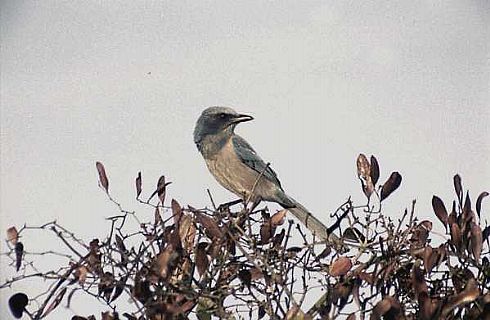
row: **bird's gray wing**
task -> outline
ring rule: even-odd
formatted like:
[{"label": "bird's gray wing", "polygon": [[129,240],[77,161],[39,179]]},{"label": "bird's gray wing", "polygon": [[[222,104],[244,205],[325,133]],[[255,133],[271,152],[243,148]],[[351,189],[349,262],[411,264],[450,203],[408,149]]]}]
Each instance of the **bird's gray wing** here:
[{"label": "bird's gray wing", "polygon": [[264,177],[273,182],[277,185],[282,189],[280,182],[275,172],[258,156],[254,150],[247,141],[238,135],[234,135],[232,138],[233,145],[236,153],[243,163],[260,174]]}]

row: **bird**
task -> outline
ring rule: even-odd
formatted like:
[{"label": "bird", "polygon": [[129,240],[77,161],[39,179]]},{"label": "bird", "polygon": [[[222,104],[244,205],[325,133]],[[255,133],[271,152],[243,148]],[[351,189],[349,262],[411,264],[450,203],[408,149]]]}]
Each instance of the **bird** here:
[{"label": "bird", "polygon": [[274,202],[286,209],[299,219],[316,237],[326,241],[332,240],[332,236],[327,227],[302,205],[291,197],[286,194],[276,174],[269,164],[265,162],[245,139],[234,132],[237,124],[254,120],[252,116],[238,113],[230,107],[214,106],[203,110],[196,123],[193,134],[194,141],[199,151],[203,157],[210,172],[222,186],[239,197],[246,203],[253,203],[252,208],[262,201]]}]

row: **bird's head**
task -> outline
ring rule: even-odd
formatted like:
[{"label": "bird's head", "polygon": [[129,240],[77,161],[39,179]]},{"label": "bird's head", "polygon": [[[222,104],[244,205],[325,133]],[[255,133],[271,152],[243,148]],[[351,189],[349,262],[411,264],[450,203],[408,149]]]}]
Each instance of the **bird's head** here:
[{"label": "bird's head", "polygon": [[253,120],[252,116],[237,113],[236,111],[228,107],[210,107],[204,110],[197,121],[194,131],[194,141],[197,143],[203,139],[206,135],[214,135],[222,133],[227,133],[231,134],[238,123]]}]

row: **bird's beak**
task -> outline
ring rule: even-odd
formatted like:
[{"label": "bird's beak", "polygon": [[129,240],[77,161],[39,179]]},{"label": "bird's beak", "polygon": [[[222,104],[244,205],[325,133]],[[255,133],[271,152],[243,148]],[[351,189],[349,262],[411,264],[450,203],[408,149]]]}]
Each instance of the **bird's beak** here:
[{"label": "bird's beak", "polygon": [[232,123],[237,123],[249,121],[253,120],[254,118],[251,116],[243,114],[237,114],[232,121]]}]

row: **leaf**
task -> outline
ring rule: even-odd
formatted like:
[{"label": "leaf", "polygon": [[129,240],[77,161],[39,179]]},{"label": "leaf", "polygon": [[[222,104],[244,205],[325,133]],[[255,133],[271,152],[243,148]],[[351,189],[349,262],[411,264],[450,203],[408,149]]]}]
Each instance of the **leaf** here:
[{"label": "leaf", "polygon": [[469,196],[469,192],[467,192],[464,204],[463,211],[464,216],[466,216],[471,210],[471,200]]},{"label": "leaf", "polygon": [[7,241],[8,241],[13,245],[15,246],[18,240],[18,232],[15,226],[14,226],[7,229]]},{"label": "leaf", "polygon": [[111,302],[115,301],[124,291],[125,285],[127,278],[124,278],[126,279],[120,281],[116,286],[114,292],[114,293],[110,301]]},{"label": "leaf", "polygon": [[454,185],[455,191],[457,198],[461,204],[462,199],[462,195],[463,193],[462,189],[461,178],[458,173],[453,178]]},{"label": "leaf", "polygon": [[157,188],[156,192],[159,198],[161,203],[164,204],[165,197],[166,193],[166,187],[172,182],[166,182],[165,177],[163,174],[159,179],[157,183]]},{"label": "leaf", "polygon": [[178,225],[179,227],[179,235],[182,246],[186,252],[190,253],[191,252],[193,247],[194,247],[194,241],[196,233],[196,229],[191,217],[187,214],[183,214]]},{"label": "leaf", "polygon": [[350,259],[346,257],[340,257],[330,265],[329,271],[330,275],[336,277],[345,275],[352,267],[352,263]]},{"label": "leaf", "polygon": [[287,212],[288,211],[284,209],[275,213],[270,219],[271,225],[272,227],[276,227],[283,224],[285,219],[284,219]]},{"label": "leaf", "polygon": [[441,318],[444,319],[453,310],[464,305],[471,303],[479,297],[480,293],[475,279],[471,278],[468,281],[464,290],[458,294],[451,296],[448,300],[444,305],[441,314]]},{"label": "leaf", "polygon": [[215,220],[201,213],[197,212],[196,215],[196,219],[204,228],[207,235],[212,239],[219,239],[223,237],[223,233],[221,229],[219,227]]},{"label": "leaf", "polygon": [[124,252],[128,251],[127,250],[121,237],[117,235],[115,235],[116,242],[117,248],[118,246],[119,251]]},{"label": "leaf", "polygon": [[369,198],[373,192],[374,190],[374,185],[372,181],[371,174],[371,170],[369,162],[364,154],[360,154],[357,159],[357,168],[358,178],[360,179],[363,191],[367,198]]},{"label": "leaf", "polygon": [[104,166],[102,163],[97,161],[96,163],[96,167],[98,172],[99,178],[99,182],[100,184],[107,193],[108,191],[109,183]]},{"label": "leaf", "polygon": [[64,287],[57,295],[50,305],[49,306],[45,311],[41,318],[43,318],[45,317],[55,309],[58,307],[62,300],[67,290],[67,287]]},{"label": "leaf", "polygon": [[356,316],[355,313],[353,313],[349,314],[349,316],[345,319],[348,320],[356,320]]},{"label": "leaf", "polygon": [[390,310],[392,306],[391,300],[387,299],[387,297],[385,297],[385,298],[378,302],[374,308],[373,309],[370,318],[370,320],[377,320],[381,319],[381,317],[390,311]]},{"label": "leaf", "polygon": [[452,225],[451,223],[450,235],[451,233],[451,241],[454,246],[459,250],[460,247],[462,243],[462,237],[461,230],[458,224],[457,223],[453,223]]},{"label": "leaf", "polygon": [[448,219],[448,214],[444,204],[442,200],[438,197],[434,195],[432,199],[432,206],[434,211],[436,215],[443,224],[447,231]]},{"label": "leaf", "polygon": [[175,250],[172,244],[168,244],[164,250],[164,251],[159,254],[156,259],[157,271],[160,277],[166,280],[170,273],[169,271],[170,267],[178,256],[178,254]]},{"label": "leaf", "polygon": [[376,185],[379,179],[379,167],[377,159],[372,154],[370,161],[371,159],[370,174],[373,185]]},{"label": "leaf", "polygon": [[476,203],[476,210],[479,217],[480,219],[481,217],[481,206],[483,198],[489,195],[489,193],[487,192],[482,192],[478,197]]},{"label": "leaf", "polygon": [[172,211],[174,222],[175,224],[179,224],[183,211],[179,203],[174,199],[172,199],[171,204]]},{"label": "leaf", "polygon": [[24,247],[22,243],[23,242],[17,242],[15,246],[16,264],[16,271],[19,271],[20,268],[22,263],[22,260],[24,252]]},{"label": "leaf", "polygon": [[397,172],[392,172],[392,173],[388,179],[382,187],[381,194],[381,199],[379,200],[383,201],[385,199],[400,186],[402,180],[402,176]]},{"label": "leaf", "polygon": [[136,189],[136,199],[138,199],[142,191],[142,179],[141,172],[138,172],[138,173],[137,177],[135,181]]},{"label": "leaf", "polygon": [[22,316],[26,306],[28,305],[29,300],[26,294],[22,293],[16,293],[10,297],[8,302],[10,310],[14,317],[18,319],[22,318]]},{"label": "leaf", "polygon": [[198,273],[202,276],[206,273],[209,263],[209,261],[206,250],[208,246],[208,243],[204,242],[202,242],[197,245],[195,256],[195,261]]},{"label": "leaf", "polygon": [[272,227],[271,222],[270,220],[263,223],[260,228],[260,236],[261,244],[265,244],[269,242],[272,237],[274,236],[275,228]]},{"label": "leaf", "polygon": [[81,267],[77,268],[74,274],[75,278],[78,280],[79,284],[83,285],[85,283],[87,276],[88,270],[86,266],[79,266]]},{"label": "leaf", "polygon": [[482,231],[479,225],[472,223],[471,230],[470,229],[471,235],[471,251],[476,261],[479,261],[483,246],[483,240]]}]

